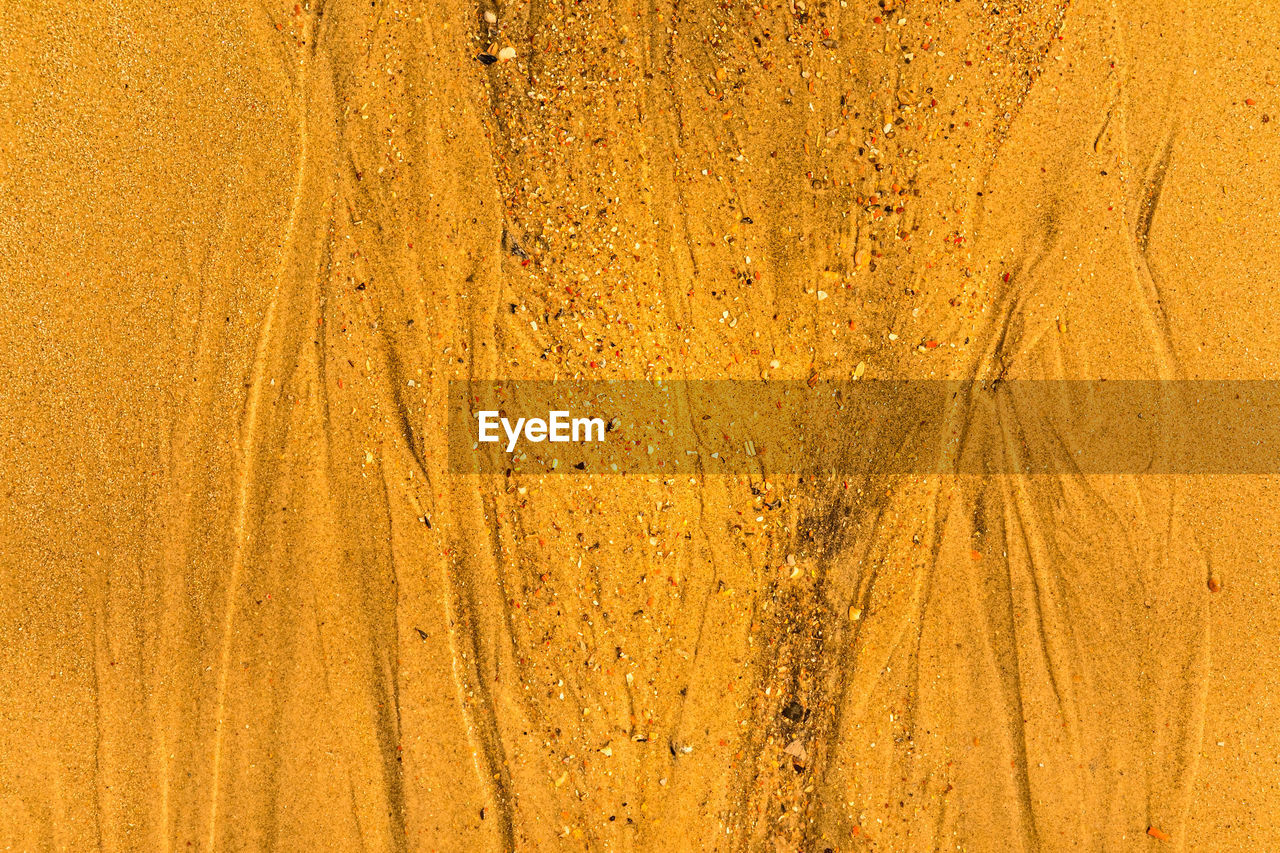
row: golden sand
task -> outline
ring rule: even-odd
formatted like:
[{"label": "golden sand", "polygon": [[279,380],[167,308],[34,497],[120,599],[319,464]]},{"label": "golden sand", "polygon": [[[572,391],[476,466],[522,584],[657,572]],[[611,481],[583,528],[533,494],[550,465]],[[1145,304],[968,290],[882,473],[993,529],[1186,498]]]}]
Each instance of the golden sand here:
[{"label": "golden sand", "polygon": [[[1250,0],[879,0],[468,3],[347,0],[264,3],[0,2],[0,850],[30,851],[754,850],[759,851],[1280,850],[1280,495],[1275,477],[1145,475],[847,480],[756,473],[702,478],[450,474],[446,436],[448,382],[460,379],[1059,378],[1276,379],[1275,327],[1280,286],[1280,11]],[[1049,437],[1032,429],[1015,441],[989,436],[998,452],[1040,453]]]}]

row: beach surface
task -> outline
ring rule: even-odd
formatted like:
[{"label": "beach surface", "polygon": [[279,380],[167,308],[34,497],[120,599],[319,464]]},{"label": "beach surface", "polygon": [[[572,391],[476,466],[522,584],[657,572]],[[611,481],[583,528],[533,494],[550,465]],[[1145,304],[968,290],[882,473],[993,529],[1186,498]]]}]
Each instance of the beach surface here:
[{"label": "beach surface", "polygon": [[[20,851],[1130,851],[1280,850],[1280,476],[1072,472],[1059,429],[1071,411],[999,412],[998,428],[964,431],[981,400],[955,406],[967,453],[1063,462],[1050,476],[797,475],[759,463],[734,474],[458,473],[450,469],[449,384],[460,380],[1280,380],[1280,10],[1245,0],[874,0],[406,2],[402,0],[0,2],[0,849]],[[912,435],[905,419],[858,437],[816,423],[803,438],[834,460],[864,440],[891,449]],[[720,430],[725,411],[685,411],[693,432]]]}]

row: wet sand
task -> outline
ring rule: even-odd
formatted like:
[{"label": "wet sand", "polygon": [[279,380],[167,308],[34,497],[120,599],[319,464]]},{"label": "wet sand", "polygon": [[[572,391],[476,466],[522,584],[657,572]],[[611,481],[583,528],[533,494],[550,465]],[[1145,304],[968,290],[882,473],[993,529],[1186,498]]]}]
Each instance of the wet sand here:
[{"label": "wet sand", "polygon": [[[1280,233],[1280,14],[1244,0],[1103,2],[519,3],[500,7],[452,2],[70,3],[0,4],[0,714],[0,849],[40,851],[299,850],[1250,851],[1280,848],[1279,480],[1275,476],[800,477],[759,468],[741,476],[459,475],[449,472],[448,383],[468,379],[981,379],[1274,379]],[[1060,454],[1052,428],[1011,418],[970,440],[975,453]]]}]

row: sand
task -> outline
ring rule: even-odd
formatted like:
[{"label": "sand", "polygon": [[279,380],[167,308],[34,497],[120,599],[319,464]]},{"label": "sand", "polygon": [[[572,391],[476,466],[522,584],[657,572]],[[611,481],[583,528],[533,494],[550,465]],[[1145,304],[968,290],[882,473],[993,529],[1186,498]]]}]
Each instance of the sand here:
[{"label": "sand", "polygon": [[[9,3],[0,3],[0,850],[26,851],[930,850],[1280,850],[1279,480],[1271,476],[801,477],[760,468],[740,476],[456,475],[448,469],[447,384],[456,379],[849,379],[862,364],[866,379],[1274,379],[1280,233],[1280,13],[1246,0],[1017,2],[965,0],[477,4],[387,1]],[[1012,419],[1013,434],[974,436],[981,453],[1055,454],[1052,429]]]}]

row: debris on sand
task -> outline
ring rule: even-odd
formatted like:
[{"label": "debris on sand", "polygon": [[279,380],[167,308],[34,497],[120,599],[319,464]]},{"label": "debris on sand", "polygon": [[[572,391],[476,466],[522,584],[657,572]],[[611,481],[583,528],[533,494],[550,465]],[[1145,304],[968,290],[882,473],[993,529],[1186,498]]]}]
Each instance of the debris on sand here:
[{"label": "debris on sand", "polygon": [[792,700],[786,704],[782,710],[782,716],[794,723],[800,722],[805,716],[805,707],[795,700]]},{"label": "debris on sand", "polygon": [[793,757],[795,763],[801,766],[806,765],[808,760],[807,750],[800,739],[794,739],[784,748],[783,752],[788,755]]}]

